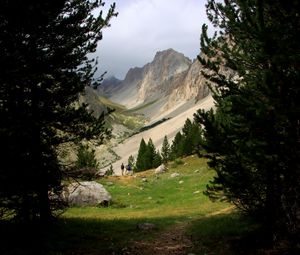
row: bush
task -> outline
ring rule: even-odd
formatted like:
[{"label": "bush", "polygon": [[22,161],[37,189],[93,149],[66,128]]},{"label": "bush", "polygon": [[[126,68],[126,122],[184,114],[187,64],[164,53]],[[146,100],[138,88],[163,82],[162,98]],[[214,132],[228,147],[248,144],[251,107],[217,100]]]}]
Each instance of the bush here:
[{"label": "bush", "polygon": [[176,168],[178,165],[182,165],[184,162],[180,159],[175,159],[172,164],[171,166],[172,168]]},{"label": "bush", "polygon": [[111,164],[109,168],[105,173],[106,176],[110,176],[113,175],[114,171],[112,166]]},{"label": "bush", "polygon": [[94,149],[90,149],[88,145],[83,145],[81,144],[78,149],[77,154],[77,160],[75,163],[76,168],[80,169],[83,168],[96,168],[96,170],[99,166],[99,164],[97,161]]}]

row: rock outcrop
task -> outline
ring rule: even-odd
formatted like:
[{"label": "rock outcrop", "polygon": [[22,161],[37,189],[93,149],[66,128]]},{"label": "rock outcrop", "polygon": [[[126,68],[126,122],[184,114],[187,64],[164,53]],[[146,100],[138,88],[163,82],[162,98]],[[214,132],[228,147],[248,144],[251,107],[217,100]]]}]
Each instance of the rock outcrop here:
[{"label": "rock outcrop", "polygon": [[68,186],[66,192],[65,190],[64,196],[69,205],[78,206],[93,206],[106,205],[110,202],[112,197],[111,196],[102,185],[94,181],[85,181],[87,182],[83,182],[73,183]]},{"label": "rock outcrop", "polygon": [[207,80],[202,76],[201,72],[202,66],[198,60],[194,60],[187,71],[179,75],[174,77],[170,82],[174,83],[173,84],[173,90],[171,90],[166,104],[164,107],[165,110],[169,109],[173,107],[180,102],[187,101],[192,99],[199,100],[205,97],[209,94],[209,90],[207,86],[206,87]]}]

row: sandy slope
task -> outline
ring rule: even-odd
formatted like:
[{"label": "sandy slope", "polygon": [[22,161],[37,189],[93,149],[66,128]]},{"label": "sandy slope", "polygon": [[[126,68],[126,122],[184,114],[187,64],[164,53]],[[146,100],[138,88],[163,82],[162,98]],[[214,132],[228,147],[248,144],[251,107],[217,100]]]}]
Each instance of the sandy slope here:
[{"label": "sandy slope", "polygon": [[197,110],[201,108],[207,110],[213,107],[213,100],[211,96],[207,96],[207,97],[197,104],[191,108],[170,119],[155,127],[151,129],[135,135],[129,138],[122,143],[112,149],[122,158],[116,162],[112,164],[115,174],[120,175],[121,171],[120,166],[122,162],[126,164],[129,156],[132,155],[136,158],[141,140],[143,137],[145,141],[148,142],[149,138],[152,138],[154,145],[155,143],[156,148],[161,149],[162,142],[165,135],[167,135],[170,143],[176,134],[183,126],[187,118],[193,119],[193,115]]}]

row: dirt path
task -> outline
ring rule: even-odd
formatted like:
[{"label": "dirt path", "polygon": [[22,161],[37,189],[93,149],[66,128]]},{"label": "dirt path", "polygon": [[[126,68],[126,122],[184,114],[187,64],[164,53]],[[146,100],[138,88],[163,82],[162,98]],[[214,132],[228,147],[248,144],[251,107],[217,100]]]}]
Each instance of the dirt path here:
[{"label": "dirt path", "polygon": [[135,242],[129,249],[125,254],[136,255],[179,255],[188,254],[188,252],[193,246],[193,244],[189,238],[185,234],[185,232],[191,222],[181,222],[167,229],[158,235],[154,240],[148,241],[143,241]]},{"label": "dirt path", "polygon": [[[193,254],[191,251],[193,247],[193,244],[189,236],[187,236],[186,232],[189,227],[194,222],[189,221],[187,222],[181,222],[174,225],[165,230],[157,235],[157,236],[154,240],[146,241],[137,241],[123,254],[138,255],[184,255]],[[206,215],[205,217],[208,217],[217,215],[231,213],[235,206],[231,206],[215,212]]]}]

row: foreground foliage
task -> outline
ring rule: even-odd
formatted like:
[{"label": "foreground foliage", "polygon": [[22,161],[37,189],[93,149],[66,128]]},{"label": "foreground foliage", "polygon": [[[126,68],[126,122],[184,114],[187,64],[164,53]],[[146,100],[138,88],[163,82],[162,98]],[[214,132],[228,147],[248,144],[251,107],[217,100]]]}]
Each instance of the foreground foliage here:
[{"label": "foreground foliage", "polygon": [[61,190],[61,182],[64,172],[57,159],[56,147],[61,143],[86,139],[93,139],[101,142],[109,133],[104,127],[104,116],[102,115],[97,119],[87,112],[86,105],[79,105],[78,100],[79,94],[84,92],[86,86],[96,87],[100,81],[93,78],[95,71],[95,60],[88,59],[87,55],[96,51],[97,43],[102,37],[101,29],[109,25],[109,20],[114,15],[114,4],[110,9],[107,16],[95,15],[96,9],[102,6],[102,1],[67,0],[61,1],[53,1],[17,0],[17,1],[0,1],[0,45],[2,53],[0,59],[0,96],[1,116],[0,137],[2,149],[0,180],[0,217],[10,217],[9,213],[19,219],[28,221],[33,218],[50,219],[53,212],[60,208],[61,204],[58,200],[49,200],[49,194],[59,194]]},{"label": "foreground foliage", "polygon": [[206,142],[205,147],[209,154],[210,161],[209,165],[216,170],[217,175],[208,187],[207,194],[213,199],[222,199],[226,198],[234,203],[243,211],[254,216],[263,222],[274,240],[286,237],[299,243],[300,225],[300,191],[299,187],[300,179],[300,120],[299,87],[300,77],[299,73],[300,45],[298,39],[300,25],[299,12],[300,5],[299,1],[226,1],[222,4],[212,0],[207,3],[207,11],[210,21],[222,31],[219,37],[208,38],[206,33],[207,27],[203,25],[203,33],[201,39],[201,43],[203,54],[199,58],[206,69],[203,73],[214,84],[211,88],[218,110],[209,112],[199,111],[196,117],[198,122],[204,125]]}]

